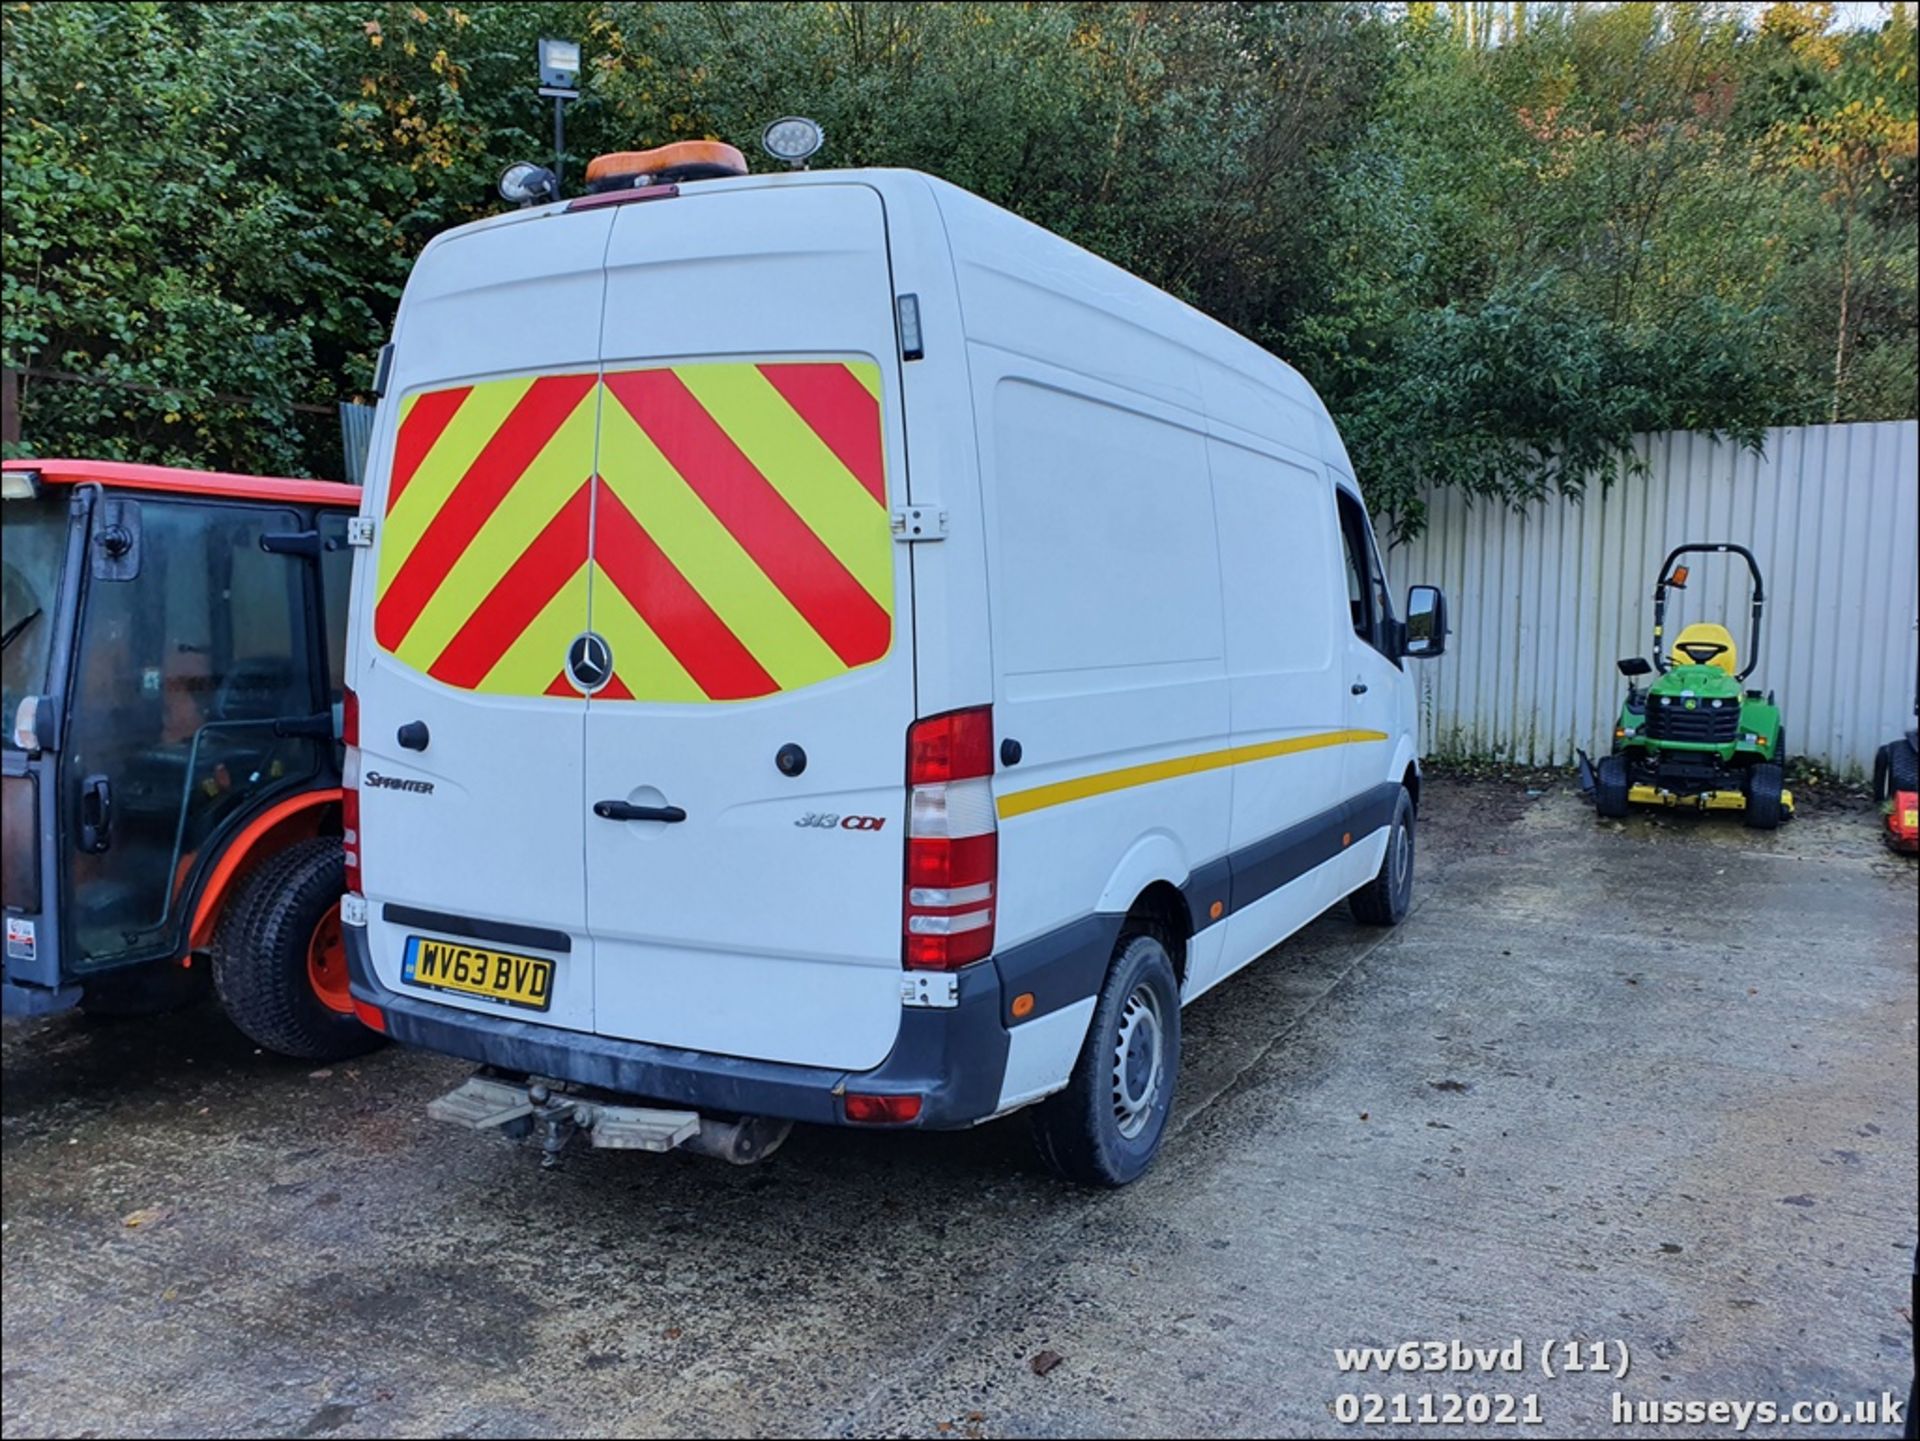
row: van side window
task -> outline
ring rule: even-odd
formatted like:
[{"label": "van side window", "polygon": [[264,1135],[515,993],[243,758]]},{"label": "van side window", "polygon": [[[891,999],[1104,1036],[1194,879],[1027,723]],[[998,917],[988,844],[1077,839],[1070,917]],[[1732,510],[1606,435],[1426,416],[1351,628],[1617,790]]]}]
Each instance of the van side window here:
[{"label": "van side window", "polygon": [[1357,635],[1385,653],[1384,638],[1393,614],[1383,571],[1364,509],[1352,495],[1343,489],[1337,489],[1348,598],[1353,629]]},{"label": "van side window", "polygon": [[1370,552],[1365,531],[1365,519],[1360,507],[1345,490],[1336,490],[1343,545],[1347,594],[1352,626],[1356,634],[1371,643],[1374,639],[1373,590],[1370,574]]}]

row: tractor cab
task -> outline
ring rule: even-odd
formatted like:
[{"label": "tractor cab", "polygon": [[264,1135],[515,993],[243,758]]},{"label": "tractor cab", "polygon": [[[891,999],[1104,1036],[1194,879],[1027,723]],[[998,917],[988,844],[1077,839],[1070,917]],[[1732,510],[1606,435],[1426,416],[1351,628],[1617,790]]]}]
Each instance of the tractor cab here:
[{"label": "tractor cab", "polygon": [[286,845],[340,832],[339,727],[350,558],[347,523],[358,507],[358,489],[328,482],[223,475],[109,462],[6,461],[0,525],[4,527],[4,803],[5,1007],[8,1014],[53,1012],[77,1003],[103,1010],[151,1009],[202,990],[219,921],[242,885]]},{"label": "tractor cab", "polygon": [[[1629,688],[1614,732],[1614,751],[1595,767],[1582,753],[1582,781],[1602,816],[1621,816],[1634,804],[1742,810],[1750,827],[1770,829],[1792,814],[1793,797],[1784,785],[1784,729],[1773,696],[1745,685],[1756,666],[1765,597],[1760,567],[1749,550],[1733,543],[1695,543],[1675,547],[1663,563],[1653,591],[1653,658],[1629,657],[1618,662]],[[1668,593],[1685,589],[1691,572],[1680,557],[1700,553],[1735,555],[1745,560],[1753,584],[1746,666],[1731,630],[1717,621],[1690,622],[1663,651]],[[1642,677],[1656,677],[1643,688]]]}]

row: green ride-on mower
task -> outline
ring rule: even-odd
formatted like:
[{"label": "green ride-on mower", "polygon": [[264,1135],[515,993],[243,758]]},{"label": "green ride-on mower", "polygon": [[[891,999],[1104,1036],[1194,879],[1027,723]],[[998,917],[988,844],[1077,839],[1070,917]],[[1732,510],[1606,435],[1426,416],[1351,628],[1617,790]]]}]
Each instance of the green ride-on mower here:
[{"label": "green ride-on mower", "polygon": [[[1764,596],[1763,578],[1752,552],[1735,543],[1682,544],[1667,555],[1655,584],[1652,660],[1632,657],[1617,662],[1630,687],[1614,732],[1614,750],[1596,765],[1580,752],[1581,783],[1602,817],[1623,817],[1634,804],[1742,810],[1748,827],[1771,830],[1793,814],[1793,797],[1784,785],[1785,733],[1773,695],[1744,685],[1756,666]],[[1745,668],[1740,668],[1733,636],[1719,623],[1688,624],[1662,654],[1667,591],[1684,589],[1690,572],[1676,560],[1695,552],[1735,554],[1744,559],[1752,577],[1751,627]],[[1657,672],[1659,677],[1643,689],[1639,679]]]}]

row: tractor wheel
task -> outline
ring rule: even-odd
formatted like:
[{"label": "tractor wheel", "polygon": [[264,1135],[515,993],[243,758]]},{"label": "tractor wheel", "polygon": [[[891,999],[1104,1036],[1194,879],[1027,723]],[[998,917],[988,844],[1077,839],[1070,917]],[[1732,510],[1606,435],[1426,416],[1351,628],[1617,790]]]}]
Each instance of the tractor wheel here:
[{"label": "tractor wheel", "polygon": [[1889,800],[1895,792],[1909,792],[1920,790],[1920,754],[1911,741],[1904,739],[1892,743],[1886,748],[1889,754]]},{"label": "tractor wheel", "polygon": [[1744,815],[1746,825],[1753,829],[1773,830],[1780,824],[1783,812],[1782,797],[1784,778],[1782,767],[1772,761],[1754,764],[1749,770],[1745,790],[1746,805]]},{"label": "tractor wheel", "polygon": [[1619,818],[1629,815],[1630,776],[1625,756],[1615,754],[1603,757],[1596,766],[1594,799],[1597,815],[1607,818]]},{"label": "tractor wheel", "polygon": [[1885,807],[1890,803],[1892,795],[1891,776],[1892,754],[1895,747],[1892,742],[1881,746],[1876,752],[1873,771],[1872,792],[1876,806]]},{"label": "tractor wheel", "polygon": [[333,1061],[361,1054],[378,1046],[383,1038],[356,1020],[348,990],[339,908],[344,886],[344,859],[339,838],[321,837],[295,844],[254,870],[227,908],[220,923],[213,948],[215,988],[224,1010],[239,1030],[266,1049],[295,1059]]}]

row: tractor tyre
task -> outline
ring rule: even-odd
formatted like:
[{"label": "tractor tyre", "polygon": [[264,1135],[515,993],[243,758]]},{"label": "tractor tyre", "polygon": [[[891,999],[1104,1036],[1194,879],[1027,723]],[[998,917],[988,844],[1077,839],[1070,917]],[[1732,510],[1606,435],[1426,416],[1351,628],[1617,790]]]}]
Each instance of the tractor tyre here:
[{"label": "tractor tyre", "polygon": [[1630,777],[1626,757],[1615,754],[1600,759],[1595,770],[1594,802],[1597,814],[1604,818],[1622,818],[1629,814]]},{"label": "tractor tyre", "polygon": [[1754,829],[1773,830],[1780,824],[1783,813],[1782,793],[1784,786],[1784,774],[1781,766],[1772,762],[1763,762],[1750,767],[1745,788],[1746,805],[1744,814],[1745,824]]},{"label": "tractor tyre", "polygon": [[1875,755],[1872,783],[1872,794],[1876,806],[1885,807],[1890,803],[1892,795],[1891,774],[1893,743],[1887,743],[1878,748]]},{"label": "tractor tyre", "polygon": [[262,864],[248,877],[220,920],[213,948],[215,988],[223,1009],[239,1030],[267,1050],[299,1060],[336,1061],[362,1054],[381,1044],[383,1037],[358,1022],[346,986],[345,957],[339,910],[344,887],[344,857],[339,837],[319,837],[296,844]]},{"label": "tractor tyre", "polygon": [[1893,793],[1920,791],[1920,755],[1911,741],[1904,738],[1885,747],[1889,754],[1889,800]]}]

